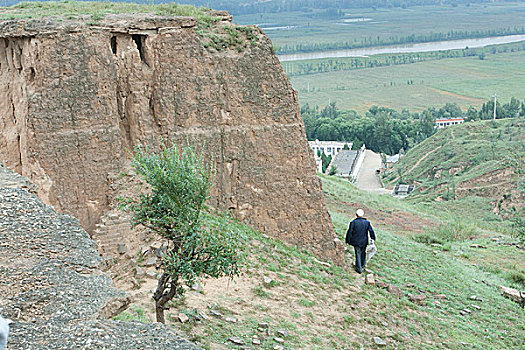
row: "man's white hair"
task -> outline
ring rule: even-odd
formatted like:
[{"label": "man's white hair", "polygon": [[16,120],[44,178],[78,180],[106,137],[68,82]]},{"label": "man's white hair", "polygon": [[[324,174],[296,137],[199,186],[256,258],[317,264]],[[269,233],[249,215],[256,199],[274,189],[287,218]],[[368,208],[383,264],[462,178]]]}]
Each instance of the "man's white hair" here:
[{"label": "man's white hair", "polygon": [[356,215],[359,217],[363,217],[364,215],[364,211],[362,209],[358,209],[356,212]]},{"label": "man's white hair", "polygon": [[5,320],[1,315],[0,317],[0,350],[4,350],[5,347],[7,343],[9,332],[9,324],[7,320]]}]

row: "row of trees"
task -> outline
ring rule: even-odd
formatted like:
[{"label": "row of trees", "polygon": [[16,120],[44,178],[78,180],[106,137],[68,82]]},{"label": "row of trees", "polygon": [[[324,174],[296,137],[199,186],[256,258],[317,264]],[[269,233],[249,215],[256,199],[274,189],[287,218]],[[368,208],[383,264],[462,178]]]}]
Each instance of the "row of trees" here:
[{"label": "row of trees", "polygon": [[287,69],[287,74],[291,76],[305,75],[335,71],[345,71],[359,69],[408,64],[419,62],[449,58],[468,57],[477,56],[481,59],[485,59],[488,53],[494,54],[510,52],[525,51],[525,44],[516,45],[516,44],[498,47],[475,49],[466,49],[457,50],[437,51],[426,53],[412,53],[393,55],[382,55],[370,57],[361,57],[341,59],[330,59],[314,62],[299,63],[293,66],[293,71],[291,68]]},{"label": "row of trees", "polygon": [[364,144],[373,151],[389,154],[396,154],[402,149],[407,149],[413,144],[423,140],[434,133],[434,116],[430,113],[424,113],[414,121],[410,120],[410,116],[404,116],[394,110],[383,107],[372,107],[363,117],[352,111],[339,111],[334,102],[320,110],[316,107],[312,108],[307,104],[301,107],[301,111],[305,125],[308,139],[347,141],[353,142],[353,149],[359,148]]},{"label": "row of trees", "polygon": [[[198,6],[207,6],[217,9],[226,9],[235,15],[243,14],[272,13],[309,10],[330,9],[336,10],[340,9],[359,8],[391,8],[395,7],[406,8],[411,6],[426,5],[449,5],[456,6],[459,4],[463,4],[467,6],[471,3],[475,3],[494,2],[490,0],[386,0],[273,0],[261,1],[247,0],[243,1],[235,0],[178,0],[179,3],[190,4]],[[170,1],[168,0],[155,0],[154,3],[160,3]],[[139,1],[145,3],[151,3],[150,0]],[[15,0],[6,0],[10,2]]]},{"label": "row of trees", "polygon": [[[483,104],[479,110],[472,106],[464,113],[457,104],[448,103],[440,108],[431,107],[421,112],[412,113],[407,110],[397,111],[389,108],[373,106],[363,116],[354,111],[344,111],[338,110],[335,101],[321,109],[317,106],[311,108],[307,103],[301,107],[301,112],[306,129],[307,139],[312,140],[318,139],[325,141],[346,141],[353,142],[353,149],[359,148],[364,144],[373,151],[392,155],[407,149],[429,137],[435,132],[435,120],[443,118],[456,118],[461,117],[469,121],[493,118],[494,102],[490,100]],[[521,101],[515,98],[511,98],[510,102],[504,104],[496,103],[496,118],[525,117],[525,101]]]},{"label": "row of trees", "polygon": [[[510,102],[502,104],[498,101],[496,101],[496,119],[510,118],[521,117],[525,117],[525,101],[512,97]],[[494,118],[494,100],[489,100],[485,102],[479,110],[471,106],[466,112],[461,114],[467,121],[480,120],[486,120]]]},{"label": "row of trees", "polygon": [[424,42],[431,42],[451,40],[467,39],[518,34],[525,34],[525,27],[508,27],[495,29],[468,31],[457,31],[453,30],[446,32],[434,32],[419,34],[413,34],[405,36],[373,37],[364,38],[359,41],[356,40],[352,42],[326,42],[322,43],[316,42],[292,44],[290,45],[286,44],[277,48],[277,53],[282,54],[304,52],[311,52],[331,50],[350,49],[378,46],[415,43]]}]

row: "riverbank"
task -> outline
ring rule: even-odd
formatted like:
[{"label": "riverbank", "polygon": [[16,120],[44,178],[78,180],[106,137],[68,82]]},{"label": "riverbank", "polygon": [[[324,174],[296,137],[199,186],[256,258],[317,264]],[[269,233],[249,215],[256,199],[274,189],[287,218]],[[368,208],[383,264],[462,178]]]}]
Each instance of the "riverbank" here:
[{"label": "riverbank", "polygon": [[502,36],[483,38],[442,41],[399,45],[372,47],[368,48],[313,52],[290,54],[278,55],[280,61],[285,62],[318,59],[352,57],[365,57],[384,54],[391,54],[412,53],[455,50],[469,48],[480,48],[489,46],[513,43],[525,41],[525,35],[509,35],[507,36]]}]

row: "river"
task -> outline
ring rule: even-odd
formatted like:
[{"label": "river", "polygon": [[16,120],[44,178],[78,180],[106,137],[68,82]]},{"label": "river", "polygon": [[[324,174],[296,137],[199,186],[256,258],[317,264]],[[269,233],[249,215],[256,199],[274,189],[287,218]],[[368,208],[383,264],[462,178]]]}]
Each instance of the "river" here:
[{"label": "river", "polygon": [[288,54],[278,55],[280,62],[328,58],[353,57],[362,57],[383,54],[412,53],[438,51],[471,48],[477,48],[492,45],[504,44],[525,41],[525,35],[510,35],[504,36],[481,38],[443,41],[386,46],[352,49],[347,49],[328,51],[321,51],[304,53]]}]

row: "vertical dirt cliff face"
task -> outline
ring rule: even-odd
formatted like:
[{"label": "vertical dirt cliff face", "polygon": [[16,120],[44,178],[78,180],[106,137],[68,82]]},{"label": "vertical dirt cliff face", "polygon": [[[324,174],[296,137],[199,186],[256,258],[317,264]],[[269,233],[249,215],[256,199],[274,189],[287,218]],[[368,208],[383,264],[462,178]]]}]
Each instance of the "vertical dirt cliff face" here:
[{"label": "vertical dirt cliff face", "polygon": [[271,48],[270,40],[256,28],[236,26],[220,20],[207,34],[199,31],[193,18],[143,15],[114,15],[90,26],[80,21],[27,20],[9,21],[0,24],[0,115],[1,119],[0,160],[29,178],[39,186],[41,198],[59,209],[76,215],[89,231],[112,202],[108,194],[111,180],[128,164],[128,148],[139,142],[158,142],[159,136],[202,146],[217,164],[218,175],[210,204],[227,210],[262,231],[291,243],[307,246],[320,256],[342,263],[342,243],[336,239],[325,205],[320,184],[306,139],[298,108],[297,97]]}]

